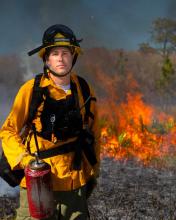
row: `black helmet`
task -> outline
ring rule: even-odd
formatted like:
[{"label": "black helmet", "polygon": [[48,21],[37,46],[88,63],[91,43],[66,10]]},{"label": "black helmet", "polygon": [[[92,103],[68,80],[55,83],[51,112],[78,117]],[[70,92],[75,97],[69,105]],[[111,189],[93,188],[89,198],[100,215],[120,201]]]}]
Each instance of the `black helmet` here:
[{"label": "black helmet", "polygon": [[66,26],[61,24],[57,24],[48,28],[44,33],[42,41],[42,45],[27,53],[30,56],[38,52],[39,56],[43,59],[47,48],[58,46],[63,46],[70,47],[74,48],[74,52],[73,65],[74,65],[78,56],[81,52],[80,44],[79,44],[82,40],[82,39],[80,40],[76,39],[76,37],[72,30]]}]

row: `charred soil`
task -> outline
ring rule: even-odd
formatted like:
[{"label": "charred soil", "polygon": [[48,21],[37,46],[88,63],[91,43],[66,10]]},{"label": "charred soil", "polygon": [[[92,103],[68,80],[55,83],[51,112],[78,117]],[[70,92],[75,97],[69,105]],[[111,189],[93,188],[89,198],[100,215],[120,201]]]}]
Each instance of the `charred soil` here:
[{"label": "charred soil", "polygon": [[[149,166],[145,166],[133,160],[125,161],[115,161],[109,158],[103,158],[101,165],[101,171],[97,187],[88,201],[91,220],[145,220],[143,219],[152,220],[172,220],[176,219],[176,169],[172,168],[157,168]],[[4,197],[0,197],[0,219],[12,219],[15,213],[15,209],[18,205],[18,199]]]}]

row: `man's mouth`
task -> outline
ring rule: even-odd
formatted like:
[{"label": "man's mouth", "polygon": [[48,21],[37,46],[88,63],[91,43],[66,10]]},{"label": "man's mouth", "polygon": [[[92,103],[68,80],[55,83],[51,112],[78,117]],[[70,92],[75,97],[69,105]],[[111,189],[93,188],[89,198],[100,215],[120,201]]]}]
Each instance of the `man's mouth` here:
[{"label": "man's mouth", "polygon": [[66,66],[64,65],[57,65],[56,67],[62,68]]}]

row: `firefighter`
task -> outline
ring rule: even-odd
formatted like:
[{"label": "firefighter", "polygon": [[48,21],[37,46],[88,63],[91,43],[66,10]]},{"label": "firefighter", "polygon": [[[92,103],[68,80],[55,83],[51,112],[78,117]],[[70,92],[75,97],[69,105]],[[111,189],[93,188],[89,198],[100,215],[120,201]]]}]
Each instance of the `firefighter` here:
[{"label": "firefighter", "polygon": [[[43,160],[51,166],[51,176],[52,190],[54,194],[54,214],[46,219],[87,219],[89,215],[87,203],[87,199],[96,185],[96,179],[99,175],[100,155],[98,120],[96,102],[92,88],[89,87],[83,78],[77,76],[73,69],[74,64],[81,52],[80,42],[70,28],[64,25],[57,24],[48,28],[44,33],[41,46],[27,53],[30,55],[37,53],[42,60],[44,65],[44,69],[43,73],[38,80],[38,88],[36,88],[36,79],[29,80],[22,85],[17,94],[10,113],[4,123],[0,131],[0,137],[2,141],[3,150],[12,171],[20,169],[25,169],[33,158],[36,148],[36,144],[35,135],[31,125],[35,126],[36,133],[39,151],[44,153]],[[24,176],[20,182],[20,206],[17,210],[17,220],[26,219],[33,219],[29,214],[26,185],[26,179]],[[53,148],[57,151],[53,154]],[[86,93],[89,93],[86,98]]]}]

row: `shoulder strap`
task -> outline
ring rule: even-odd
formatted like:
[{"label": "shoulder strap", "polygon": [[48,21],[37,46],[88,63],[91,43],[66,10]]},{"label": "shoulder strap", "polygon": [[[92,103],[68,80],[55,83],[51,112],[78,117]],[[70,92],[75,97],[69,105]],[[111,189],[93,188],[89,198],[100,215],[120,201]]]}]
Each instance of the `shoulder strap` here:
[{"label": "shoulder strap", "polygon": [[[44,89],[40,87],[40,84],[41,78],[43,74],[42,73],[35,76],[35,77],[33,89],[31,102],[29,111],[29,115],[27,123],[31,124],[31,123],[35,116],[37,109],[43,100]],[[91,101],[96,101],[96,98],[91,96],[90,91],[90,89],[88,83],[87,84],[86,80],[79,76],[77,76],[79,84],[81,88],[82,96],[83,96],[84,104],[86,112],[84,120],[85,123],[88,123],[88,119],[90,116],[93,120],[94,119],[94,115],[93,114],[90,110],[90,107]]]},{"label": "shoulder strap", "polygon": [[37,109],[43,100],[44,89],[40,87],[40,84],[41,78],[43,74],[42,73],[35,76],[35,77],[33,89],[32,95],[31,102],[29,110],[29,115],[27,123],[29,123],[30,124],[34,118],[36,113]]},{"label": "shoulder strap", "polygon": [[90,107],[91,101],[96,101],[96,98],[91,96],[90,91],[90,89],[88,83],[87,84],[86,80],[79,76],[77,76],[81,89],[82,94],[83,96],[84,104],[86,112],[84,120],[86,124],[87,122],[88,124],[88,119],[90,116],[93,120],[94,119],[94,115],[93,114],[90,110]]}]

